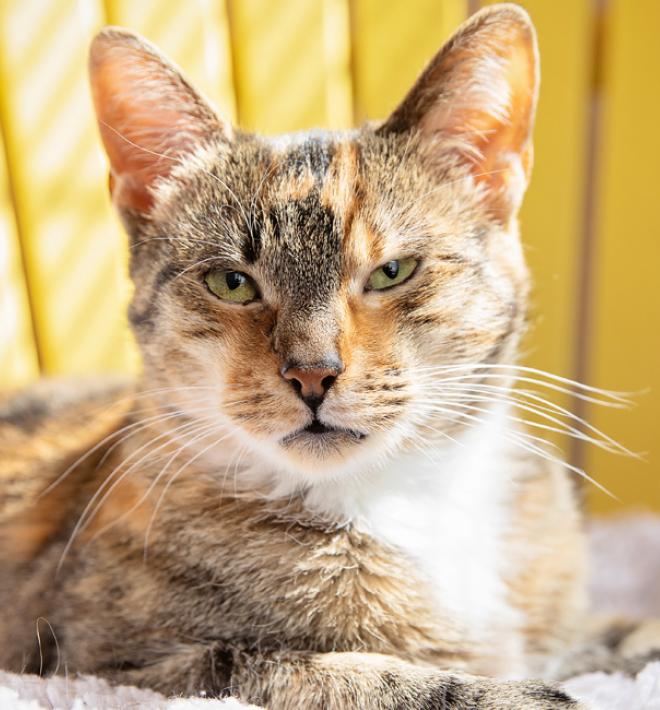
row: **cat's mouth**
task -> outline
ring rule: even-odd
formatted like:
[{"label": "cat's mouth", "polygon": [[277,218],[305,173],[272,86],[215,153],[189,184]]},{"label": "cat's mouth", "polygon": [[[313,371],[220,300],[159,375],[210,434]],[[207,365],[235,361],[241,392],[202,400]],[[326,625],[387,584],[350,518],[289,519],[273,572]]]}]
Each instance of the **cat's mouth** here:
[{"label": "cat's mouth", "polygon": [[340,443],[343,441],[360,441],[366,437],[365,433],[356,430],[333,427],[325,424],[315,418],[309,425],[288,435],[281,440],[282,445],[287,445],[299,442],[313,444],[316,442],[321,443]]}]

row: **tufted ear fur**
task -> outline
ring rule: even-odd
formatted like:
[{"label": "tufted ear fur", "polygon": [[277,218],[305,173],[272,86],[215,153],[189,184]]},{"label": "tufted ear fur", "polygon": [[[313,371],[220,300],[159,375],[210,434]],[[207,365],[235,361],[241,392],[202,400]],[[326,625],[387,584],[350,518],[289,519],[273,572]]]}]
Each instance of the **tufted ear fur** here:
[{"label": "tufted ear fur", "polygon": [[177,68],[161,55],[156,48],[132,32],[119,28],[108,27],[101,31],[92,42],[89,59],[89,68],[92,93],[101,135],[110,163],[110,186],[114,201],[120,211],[128,209],[140,213],[146,213],[152,205],[154,184],[160,178],[167,177],[181,157],[191,152],[214,136],[230,137],[231,129],[217,115],[207,102],[190,85]]},{"label": "tufted ear fur", "polygon": [[532,160],[532,131],[539,84],[539,62],[535,31],[527,13],[517,5],[503,4],[483,9],[465,23],[432,60],[403,101],[378,131],[382,133],[418,130],[424,147],[438,158],[453,156],[467,165],[476,182],[487,188],[485,194],[496,209],[511,214],[518,209],[531,172]]}]

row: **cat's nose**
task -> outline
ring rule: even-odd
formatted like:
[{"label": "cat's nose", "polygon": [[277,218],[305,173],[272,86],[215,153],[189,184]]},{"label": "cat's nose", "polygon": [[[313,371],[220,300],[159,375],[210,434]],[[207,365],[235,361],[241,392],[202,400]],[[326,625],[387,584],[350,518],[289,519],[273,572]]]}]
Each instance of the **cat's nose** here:
[{"label": "cat's nose", "polygon": [[281,369],[281,374],[283,378],[290,382],[294,389],[305,402],[314,410],[320,405],[327,391],[333,384],[344,368],[343,364],[338,357],[326,358],[322,363],[307,365],[296,363],[287,363]]}]

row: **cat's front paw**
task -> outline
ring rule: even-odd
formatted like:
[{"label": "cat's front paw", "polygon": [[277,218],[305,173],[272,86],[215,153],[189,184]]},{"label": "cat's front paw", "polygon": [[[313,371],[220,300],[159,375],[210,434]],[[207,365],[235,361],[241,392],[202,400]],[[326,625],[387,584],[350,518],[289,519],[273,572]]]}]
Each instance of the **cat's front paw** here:
[{"label": "cat's front paw", "polygon": [[471,710],[586,710],[585,706],[572,698],[558,686],[538,681],[501,682],[479,679],[467,681],[458,681],[448,684],[446,680],[431,691],[420,706],[429,710],[448,710],[469,708]]},{"label": "cat's front paw", "polygon": [[660,659],[660,619],[646,619],[632,626],[628,633],[622,639],[619,644],[618,652],[624,657],[629,658],[645,656],[655,656],[654,660]]},{"label": "cat's front paw", "polygon": [[633,677],[643,670],[649,662],[660,661],[660,619],[649,619],[635,622],[614,620],[607,623],[599,631],[561,658],[552,674],[553,680],[564,680],[577,676],[595,672],[620,673]]}]

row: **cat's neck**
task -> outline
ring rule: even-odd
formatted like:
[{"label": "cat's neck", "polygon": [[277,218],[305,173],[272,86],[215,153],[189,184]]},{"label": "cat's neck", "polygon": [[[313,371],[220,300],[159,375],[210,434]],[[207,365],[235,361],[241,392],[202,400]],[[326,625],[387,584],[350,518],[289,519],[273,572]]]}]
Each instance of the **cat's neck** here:
[{"label": "cat's neck", "polygon": [[454,502],[459,506],[457,514],[466,516],[481,509],[484,498],[491,500],[508,495],[512,485],[509,469],[503,462],[511,453],[510,427],[506,406],[497,406],[481,422],[450,441],[442,439],[431,446],[420,444],[419,448],[395,456],[385,464],[348,477],[344,480],[332,480],[309,488],[305,495],[305,504],[311,510],[334,519],[351,523],[366,529],[379,525],[379,521],[391,516],[402,517],[410,509],[410,518],[417,521],[427,513],[434,517],[437,505],[445,501],[448,507]]}]

